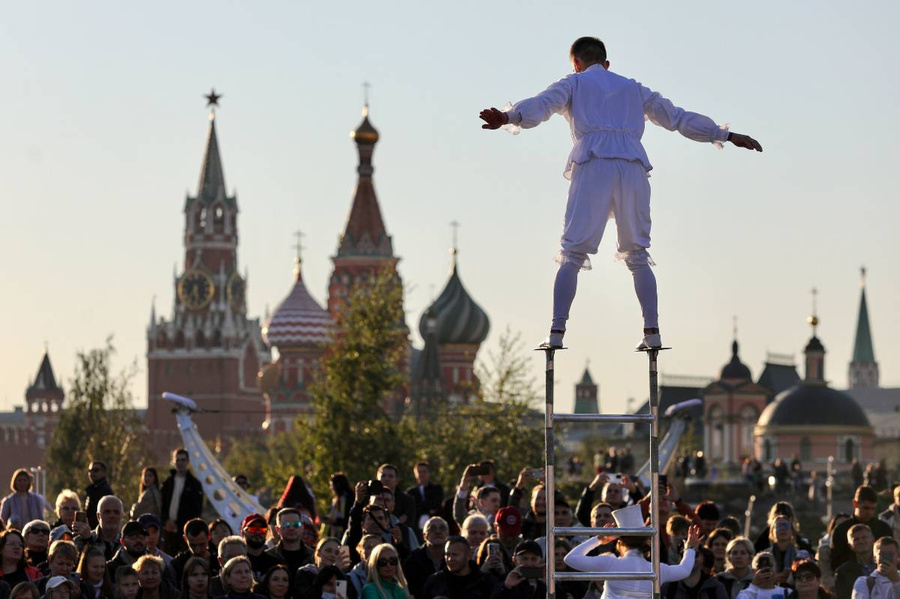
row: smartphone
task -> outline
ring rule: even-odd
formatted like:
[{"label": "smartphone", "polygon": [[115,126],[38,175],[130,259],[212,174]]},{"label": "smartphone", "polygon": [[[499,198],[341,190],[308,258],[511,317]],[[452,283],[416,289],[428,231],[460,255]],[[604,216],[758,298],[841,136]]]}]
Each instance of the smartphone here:
[{"label": "smartphone", "polygon": [[609,483],[612,483],[620,485],[623,483],[623,479],[622,474],[617,473],[610,476],[608,480]]},{"label": "smartphone", "polygon": [[492,468],[488,465],[474,464],[469,467],[469,474],[473,476],[485,475],[490,474]]},{"label": "smartphone", "polygon": [[343,580],[337,580],[335,583],[335,588],[336,594],[346,598],[348,597],[347,592],[347,581]]},{"label": "smartphone", "polygon": [[544,476],[543,469],[539,468],[529,468],[527,472],[529,477],[533,479],[542,479]]},{"label": "smartphone", "polygon": [[544,573],[544,569],[540,567],[520,567],[516,568],[516,569],[524,579],[539,579],[543,578]]},{"label": "smartphone", "polygon": [[663,474],[658,475],[659,486],[662,488],[666,488],[667,486],[667,475]]},{"label": "smartphone", "polygon": [[885,564],[889,565],[894,562],[894,552],[886,550],[880,550],[878,562],[881,564]]},{"label": "smartphone", "polygon": [[75,522],[82,523],[87,523],[87,516],[86,512],[80,511],[76,511],[75,516]]},{"label": "smartphone", "polygon": [[488,554],[489,558],[501,555],[500,554],[501,550],[500,546],[494,543],[490,543],[488,546]]}]

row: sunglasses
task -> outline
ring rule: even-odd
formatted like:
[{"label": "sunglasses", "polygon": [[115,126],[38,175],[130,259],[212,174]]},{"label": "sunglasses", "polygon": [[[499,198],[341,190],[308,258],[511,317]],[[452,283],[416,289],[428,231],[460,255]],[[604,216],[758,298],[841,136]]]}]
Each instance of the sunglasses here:
[{"label": "sunglasses", "polygon": [[282,529],[283,528],[289,529],[290,528],[299,528],[303,526],[303,522],[299,521],[290,521],[292,522],[287,522],[280,525]]},{"label": "sunglasses", "polygon": [[50,530],[46,528],[42,528],[36,527],[35,528],[31,528],[28,533],[29,534],[39,534],[48,535],[50,534]]},{"label": "sunglasses", "polygon": [[249,526],[243,529],[243,531],[249,534],[254,535],[263,535],[267,534],[268,530],[266,527]]},{"label": "sunglasses", "polygon": [[376,565],[381,568],[388,566],[397,566],[399,562],[398,557],[391,557],[389,558],[381,558],[377,560]]}]

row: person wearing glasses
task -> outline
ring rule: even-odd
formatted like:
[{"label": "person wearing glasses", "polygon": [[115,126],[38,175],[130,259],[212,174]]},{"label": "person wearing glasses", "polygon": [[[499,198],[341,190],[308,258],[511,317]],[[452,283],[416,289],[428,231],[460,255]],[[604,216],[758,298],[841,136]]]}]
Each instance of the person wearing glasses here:
[{"label": "person wearing glasses", "polygon": [[40,520],[33,520],[24,526],[22,531],[25,543],[25,555],[27,563],[32,566],[40,569],[44,568],[48,558],[50,527],[46,521]]},{"label": "person wearing glasses", "polygon": [[794,590],[787,595],[788,599],[832,599],[832,595],[822,586],[822,573],[820,568],[815,561],[808,559],[795,561],[791,567],[794,584]]},{"label": "person wearing glasses", "polygon": [[278,564],[279,560],[267,553],[266,539],[268,532],[268,523],[263,515],[254,513],[245,517],[241,526],[241,535],[247,546],[247,557],[250,561],[252,568],[254,579],[259,580],[272,567]]},{"label": "person wearing glasses", "polygon": [[107,478],[107,466],[104,462],[97,460],[92,460],[89,465],[88,470],[88,475],[91,483],[86,489],[86,496],[85,509],[89,526],[93,529],[98,526],[98,522],[97,510],[101,499],[106,496],[115,494]]},{"label": "person wearing glasses", "polygon": [[293,587],[298,569],[314,561],[313,551],[302,541],[303,521],[307,516],[294,508],[284,508],[276,514],[276,531],[280,539],[277,544],[266,552],[274,561],[274,563],[286,565],[290,574],[292,587]]},{"label": "person wearing glasses", "polygon": [[361,599],[408,599],[409,595],[407,582],[402,570],[397,552],[392,544],[384,543],[379,545],[374,549],[369,557],[367,566],[368,574],[368,582],[362,589]]}]

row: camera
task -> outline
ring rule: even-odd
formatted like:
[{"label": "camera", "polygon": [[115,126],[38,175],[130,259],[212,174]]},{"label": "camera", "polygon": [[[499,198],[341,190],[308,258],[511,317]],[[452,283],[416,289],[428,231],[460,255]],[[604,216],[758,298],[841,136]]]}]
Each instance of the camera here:
[{"label": "camera", "polygon": [[368,497],[380,495],[383,491],[384,487],[383,483],[379,480],[369,480],[367,483],[367,493]]}]

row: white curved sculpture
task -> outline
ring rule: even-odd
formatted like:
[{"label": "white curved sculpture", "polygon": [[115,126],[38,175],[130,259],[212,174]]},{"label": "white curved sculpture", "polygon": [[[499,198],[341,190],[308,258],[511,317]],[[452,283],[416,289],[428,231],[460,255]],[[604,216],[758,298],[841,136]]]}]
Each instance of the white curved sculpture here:
[{"label": "white curved sculpture", "polygon": [[[687,428],[689,416],[688,411],[692,408],[703,404],[702,399],[695,398],[672,405],[665,412],[663,416],[672,420],[665,437],[659,442],[659,473],[666,473],[675,456],[680,438]],[[649,460],[640,468],[636,474],[644,487],[649,488],[650,484],[649,471]]]},{"label": "white curved sculpture", "polygon": [[164,392],[162,398],[175,404],[176,422],[184,444],[185,449],[189,452],[194,471],[202,485],[207,499],[221,517],[228,522],[234,531],[240,531],[243,518],[250,513],[264,513],[263,508],[252,498],[232,481],[231,478],[206,445],[191,417],[192,412],[199,411],[195,400],[172,393]]}]

